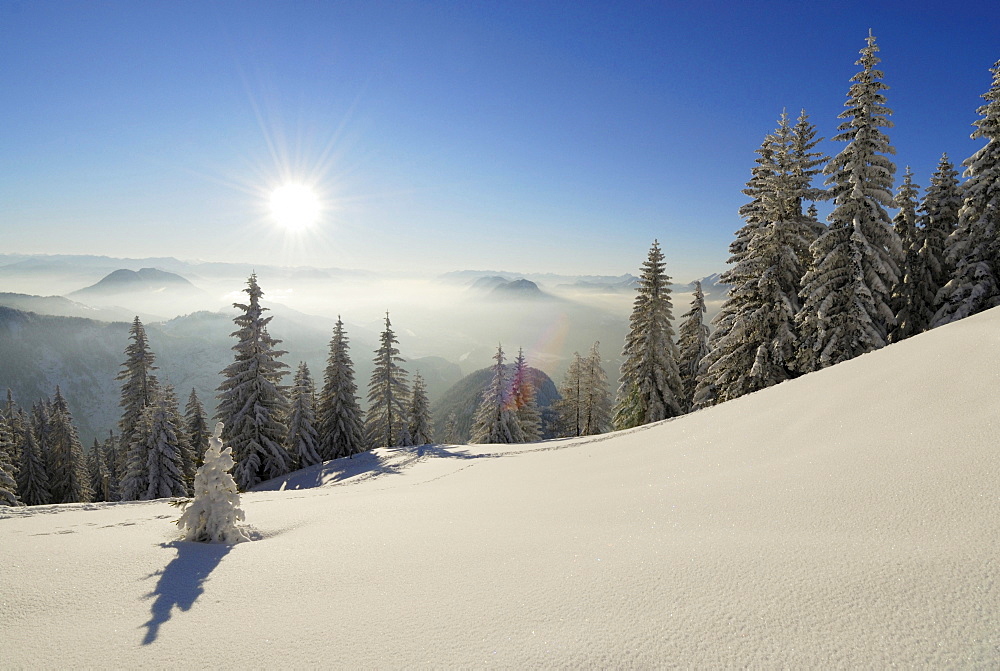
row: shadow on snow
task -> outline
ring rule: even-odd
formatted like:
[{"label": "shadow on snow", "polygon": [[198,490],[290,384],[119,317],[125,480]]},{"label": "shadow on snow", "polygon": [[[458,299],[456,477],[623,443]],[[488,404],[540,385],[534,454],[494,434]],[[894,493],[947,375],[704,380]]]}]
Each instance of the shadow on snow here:
[{"label": "shadow on snow", "polygon": [[148,629],[141,644],[149,645],[157,639],[160,626],[170,619],[175,607],[182,611],[188,611],[204,590],[204,582],[227,554],[232,550],[232,545],[177,541],[160,545],[164,548],[174,548],[178,553],[163,570],[147,577],[160,576],[155,588],[146,598],[154,598],[149,621],[142,625]]}]

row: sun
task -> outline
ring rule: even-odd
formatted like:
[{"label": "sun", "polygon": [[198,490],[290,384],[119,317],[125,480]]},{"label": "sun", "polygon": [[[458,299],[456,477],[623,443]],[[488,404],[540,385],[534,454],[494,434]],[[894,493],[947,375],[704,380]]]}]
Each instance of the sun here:
[{"label": "sun", "polygon": [[300,231],[311,227],[317,222],[321,209],[319,200],[315,193],[309,188],[300,184],[290,183],[279,187],[272,192],[270,199],[271,212],[278,224],[288,231]]}]

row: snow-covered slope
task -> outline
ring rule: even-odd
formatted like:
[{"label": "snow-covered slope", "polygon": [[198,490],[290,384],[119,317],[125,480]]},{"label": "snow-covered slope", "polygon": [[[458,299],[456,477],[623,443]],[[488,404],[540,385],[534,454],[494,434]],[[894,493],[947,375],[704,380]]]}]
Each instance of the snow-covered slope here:
[{"label": "snow-covered slope", "polygon": [[1,667],[349,667],[526,666],[649,667],[653,666],[858,667],[995,667],[1000,661],[1000,440],[1000,310],[994,310],[815,374],[678,420],[609,436],[512,447],[482,446],[383,452],[302,472],[242,499],[259,541],[228,547],[175,542],[178,511],[163,502],[60,506],[0,512],[0,653]]}]

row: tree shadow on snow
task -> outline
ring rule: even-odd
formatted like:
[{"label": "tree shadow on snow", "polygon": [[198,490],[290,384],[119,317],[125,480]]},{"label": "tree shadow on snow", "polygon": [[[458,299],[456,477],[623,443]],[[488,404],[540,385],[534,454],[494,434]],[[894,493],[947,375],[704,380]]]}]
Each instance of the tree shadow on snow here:
[{"label": "tree shadow on snow", "polygon": [[177,541],[161,544],[161,547],[175,549],[178,555],[162,570],[147,577],[160,576],[155,589],[145,598],[154,598],[150,620],[143,625],[148,630],[141,644],[149,645],[157,639],[160,626],[171,618],[172,611],[176,607],[183,611],[187,611],[204,591],[203,584],[233,546],[228,544],[217,544]]},{"label": "tree shadow on snow", "polygon": [[370,478],[393,474],[400,474],[409,466],[424,458],[478,459],[488,455],[470,454],[466,451],[447,446],[434,444],[420,446],[384,448],[381,454],[376,452],[364,452],[353,456],[333,460],[298,470],[288,475],[270,480],[254,487],[252,491],[288,491],[314,488],[341,483],[348,480],[361,481]]}]

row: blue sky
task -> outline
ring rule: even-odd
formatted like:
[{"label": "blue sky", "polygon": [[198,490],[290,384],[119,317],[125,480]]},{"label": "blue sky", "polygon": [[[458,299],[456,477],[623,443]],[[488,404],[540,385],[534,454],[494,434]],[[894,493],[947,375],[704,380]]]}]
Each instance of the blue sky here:
[{"label": "blue sky", "polygon": [[[912,165],[917,183],[925,187],[942,151],[959,163],[982,145],[967,138],[1000,51],[1000,9],[992,2],[941,3],[491,2],[0,2],[0,244],[5,252],[106,254],[357,268],[415,268],[433,272],[467,268],[584,274],[635,273],[654,237],[663,244],[670,274],[683,281],[723,269],[755,151],[785,106],[793,116],[804,106],[824,137],[832,136],[869,27],[878,38],[895,128],[889,130],[899,168]],[[290,180],[314,187],[324,205],[322,221],[304,234],[288,234],[273,223],[267,204],[272,189]]]}]

